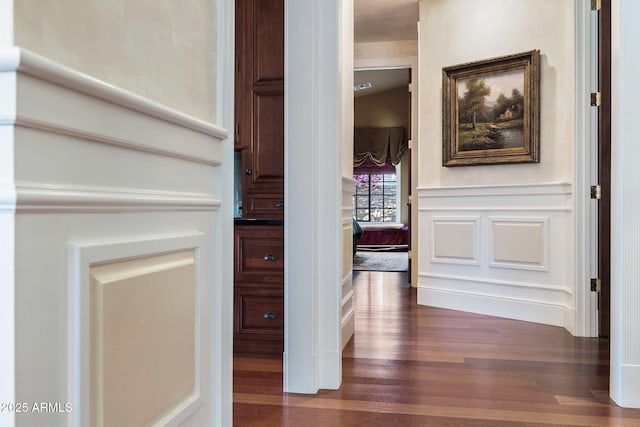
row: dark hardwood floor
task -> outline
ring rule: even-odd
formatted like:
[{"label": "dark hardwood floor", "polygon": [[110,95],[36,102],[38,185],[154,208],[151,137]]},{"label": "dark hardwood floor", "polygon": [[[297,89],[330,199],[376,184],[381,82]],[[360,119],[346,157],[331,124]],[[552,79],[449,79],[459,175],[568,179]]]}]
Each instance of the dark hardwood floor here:
[{"label": "dark hardwood floor", "polygon": [[620,409],[608,397],[609,365],[608,340],[574,338],[561,328],[416,305],[416,290],[408,287],[405,273],[354,272],[356,334],[343,352],[343,382],[340,390],[323,390],[314,396],[282,393],[282,362],[280,358],[235,357],[234,362],[234,426],[491,426],[640,426],[640,410]]}]

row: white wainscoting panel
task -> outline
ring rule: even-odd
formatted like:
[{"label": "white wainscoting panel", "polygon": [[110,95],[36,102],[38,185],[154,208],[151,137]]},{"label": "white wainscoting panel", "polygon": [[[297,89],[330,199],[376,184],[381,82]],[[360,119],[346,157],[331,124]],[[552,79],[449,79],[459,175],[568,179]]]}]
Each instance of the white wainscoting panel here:
[{"label": "white wainscoting panel", "polygon": [[353,196],[355,193],[355,181],[349,177],[342,177],[342,212],[343,240],[342,293],[341,311],[342,313],[342,347],[344,347],[354,334],[355,325],[354,322],[352,278],[353,270],[353,233],[352,229],[353,207]]},{"label": "white wainscoting panel", "polygon": [[492,240],[490,258],[490,266],[495,267],[548,271],[549,247],[549,217],[535,218],[511,217],[489,217],[491,231],[489,235]]},{"label": "white wainscoting panel", "polygon": [[431,218],[433,240],[432,255],[431,262],[436,263],[466,264],[473,265],[479,265],[480,239],[479,235],[480,229],[479,225],[480,221],[480,217],[445,217],[439,216]]},{"label": "white wainscoting panel", "polygon": [[232,295],[224,278],[232,277],[231,257],[232,203],[233,158],[227,131],[104,83],[19,48],[0,48],[0,167],[0,193],[0,254],[0,295],[3,320],[9,314],[12,322],[0,325],[0,398],[18,402],[58,402],[69,410],[53,414],[24,413],[20,424],[59,427],[149,425],[194,427],[205,425],[227,426],[231,417],[230,390]]},{"label": "white wainscoting panel", "polygon": [[153,421],[154,425],[175,425],[189,416],[200,405],[201,315],[199,305],[202,295],[200,284],[202,233],[193,233],[184,235],[145,237],[129,240],[110,242],[99,241],[74,243],[70,246],[70,281],[69,285],[70,307],[69,328],[75,338],[70,344],[70,375],[72,387],[68,402],[82,402],[75,414],[75,425],[117,426],[122,425],[142,425]]},{"label": "white wainscoting panel", "polygon": [[573,242],[573,221],[570,183],[542,183],[541,184],[419,188],[419,243],[426,250],[419,259],[418,303],[420,304],[561,326],[572,332],[574,323],[574,261],[569,242]]},{"label": "white wainscoting panel", "polygon": [[200,392],[196,388],[199,369],[196,365],[199,342],[196,337],[196,287],[196,263],[194,249],[175,253],[150,256],[127,261],[117,261],[90,267],[90,353],[91,397],[89,406],[93,425],[143,425],[152,420],[158,421],[175,410],[186,400],[194,401]]},{"label": "white wainscoting panel", "polygon": [[347,223],[343,220],[342,233],[343,250],[342,255],[343,255],[342,264],[342,278],[344,279],[351,275],[352,271],[353,249],[353,239],[352,222],[350,221]]}]

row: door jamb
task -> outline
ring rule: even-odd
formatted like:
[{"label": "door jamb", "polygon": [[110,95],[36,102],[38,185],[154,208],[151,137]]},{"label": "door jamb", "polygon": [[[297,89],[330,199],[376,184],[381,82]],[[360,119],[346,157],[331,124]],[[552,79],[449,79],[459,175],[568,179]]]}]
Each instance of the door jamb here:
[{"label": "door jamb", "polygon": [[589,189],[597,177],[597,111],[590,106],[590,93],[597,89],[597,17],[592,12],[587,1],[575,0],[575,92],[574,153],[575,169],[573,194],[575,226],[575,307],[572,333],[577,336],[594,337],[598,336],[597,307],[597,295],[590,291],[590,279],[595,274],[594,267],[595,252],[594,247],[597,228],[597,206],[590,198]]}]

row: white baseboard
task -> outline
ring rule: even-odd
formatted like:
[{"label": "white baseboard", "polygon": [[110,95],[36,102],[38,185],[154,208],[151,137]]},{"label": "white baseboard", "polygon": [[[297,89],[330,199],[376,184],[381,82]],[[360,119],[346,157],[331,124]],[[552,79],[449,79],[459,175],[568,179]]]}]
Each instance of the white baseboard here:
[{"label": "white baseboard", "polygon": [[566,327],[565,318],[570,316],[569,310],[566,306],[536,302],[528,300],[516,299],[485,295],[475,293],[455,292],[448,290],[442,290],[425,287],[418,287],[418,304],[429,306],[499,317],[532,322],[562,327]]},{"label": "white baseboard", "polygon": [[320,375],[318,375],[319,382],[318,385],[319,389],[335,390],[339,389],[341,382],[342,375],[335,375],[336,372],[342,372],[342,354],[341,349],[337,349],[334,351],[327,351],[319,353],[317,359],[320,363],[319,370]]},{"label": "white baseboard", "polygon": [[615,388],[612,383],[611,392],[611,398],[620,406],[626,408],[640,408],[640,387],[637,386],[640,384],[640,365],[621,364],[619,368],[620,372],[619,380]]}]

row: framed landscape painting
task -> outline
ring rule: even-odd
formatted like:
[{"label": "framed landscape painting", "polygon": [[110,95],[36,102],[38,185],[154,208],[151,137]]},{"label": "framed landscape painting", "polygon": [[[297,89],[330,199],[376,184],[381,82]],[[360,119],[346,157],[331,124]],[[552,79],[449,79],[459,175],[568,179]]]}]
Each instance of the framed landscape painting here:
[{"label": "framed landscape painting", "polygon": [[521,53],[443,68],[443,166],[453,166],[540,162],[539,131],[540,102],[539,97],[540,76],[539,63],[539,50]]}]

